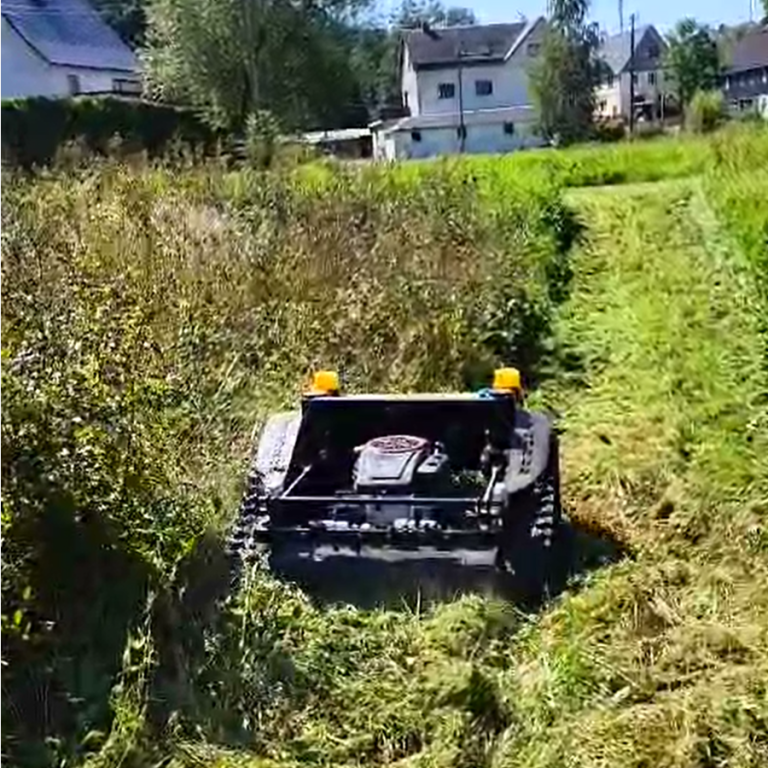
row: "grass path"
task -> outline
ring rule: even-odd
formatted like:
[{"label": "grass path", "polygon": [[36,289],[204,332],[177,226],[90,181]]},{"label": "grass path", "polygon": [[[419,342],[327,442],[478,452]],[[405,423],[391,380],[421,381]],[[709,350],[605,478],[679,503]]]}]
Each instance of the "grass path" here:
[{"label": "grass path", "polygon": [[576,288],[562,320],[562,336],[582,360],[585,372],[541,395],[563,414],[565,487],[572,515],[586,525],[606,530],[629,545],[635,557],[594,576],[586,589],[565,599],[521,639],[516,677],[518,706],[524,726],[500,748],[494,764],[522,766],[768,766],[768,421],[753,289],[737,255],[707,208],[696,181],[574,191],[569,196],[589,225],[589,238],[576,257]]}]

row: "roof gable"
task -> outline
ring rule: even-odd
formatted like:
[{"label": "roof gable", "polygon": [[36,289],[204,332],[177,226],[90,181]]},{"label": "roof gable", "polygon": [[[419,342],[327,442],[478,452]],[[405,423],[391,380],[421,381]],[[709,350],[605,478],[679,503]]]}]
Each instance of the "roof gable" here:
[{"label": "roof gable", "polygon": [[529,32],[533,25],[527,22],[481,25],[412,30],[405,34],[404,41],[411,62],[415,69],[455,65],[460,60],[464,62],[503,62],[513,48]]},{"label": "roof gable", "polygon": [[8,0],[0,6],[2,16],[20,36],[43,58],[51,64],[101,69],[111,69],[132,72],[138,69],[136,57],[131,50],[98,14],[86,0]]},{"label": "roof gable", "polygon": [[[659,56],[653,56],[653,46],[657,46],[660,55],[666,48],[666,44],[653,25],[639,26],[635,31],[635,45],[634,52],[635,66],[640,69],[655,68],[659,63]],[[607,38],[601,44],[599,52],[600,57],[610,68],[614,74],[620,73],[630,64],[631,54],[631,32],[627,31]]]},{"label": "roof gable", "polygon": [[760,68],[768,66],[768,25],[760,29],[747,33],[735,44],[732,56],[732,63],[728,71],[733,72]]}]

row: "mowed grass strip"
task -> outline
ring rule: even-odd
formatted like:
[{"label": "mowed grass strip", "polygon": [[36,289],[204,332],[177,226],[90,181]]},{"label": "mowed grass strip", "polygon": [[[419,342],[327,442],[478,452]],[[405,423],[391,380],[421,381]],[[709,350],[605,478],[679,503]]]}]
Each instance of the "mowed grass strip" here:
[{"label": "mowed grass strip", "polygon": [[765,765],[768,760],[768,529],[768,436],[758,323],[751,295],[755,285],[740,270],[738,253],[726,261],[719,243],[699,227],[702,200],[694,184],[660,184],[653,188],[579,193],[570,198],[590,223],[590,239],[575,261],[577,284],[561,330],[588,362],[583,386],[550,391],[544,396],[564,411],[565,487],[572,517],[590,528],[606,529],[629,546],[635,556],[593,577],[586,589],[566,599],[516,640],[516,667],[510,674],[519,721],[501,742],[495,766],[622,766]]}]

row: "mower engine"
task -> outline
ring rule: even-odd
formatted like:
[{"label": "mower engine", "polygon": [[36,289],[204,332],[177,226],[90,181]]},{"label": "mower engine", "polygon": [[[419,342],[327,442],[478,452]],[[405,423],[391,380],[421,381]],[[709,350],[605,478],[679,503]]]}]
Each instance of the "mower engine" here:
[{"label": "mower engine", "polygon": [[353,468],[353,489],[355,494],[364,498],[370,497],[372,501],[364,506],[365,523],[375,527],[428,527],[437,523],[438,510],[429,505],[389,504],[377,504],[375,498],[389,494],[398,496],[417,495],[429,495],[438,496],[450,486],[451,477],[448,457],[440,443],[432,444],[424,438],[407,435],[389,435],[372,439],[357,449],[358,457]]}]

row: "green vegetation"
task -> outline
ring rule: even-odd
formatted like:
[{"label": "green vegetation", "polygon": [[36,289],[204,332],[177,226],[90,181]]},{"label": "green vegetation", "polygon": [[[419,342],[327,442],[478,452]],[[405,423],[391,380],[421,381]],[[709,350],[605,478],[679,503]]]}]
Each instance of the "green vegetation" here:
[{"label": "green vegetation", "polygon": [[673,30],[667,37],[668,48],[665,63],[672,76],[679,101],[684,108],[688,106],[697,91],[707,91],[717,88],[720,65],[717,43],[707,27],[698,23],[692,18],[685,18],[678,22]]},{"label": "green vegetation", "polygon": [[[346,172],[325,164],[280,175],[224,171],[212,165],[179,171],[102,163],[31,179],[7,175],[3,211],[3,424],[3,752],[14,764],[189,765],[611,766],[763,765],[768,759],[768,529],[768,433],[765,356],[766,180],[752,170],[768,159],[766,132],[742,127],[713,136]],[[570,591],[532,614],[479,597],[407,611],[320,610],[298,592],[258,574],[216,613],[212,602],[227,589],[217,542],[238,501],[253,425],[269,409],[293,402],[308,371],[318,364],[338,366],[349,389],[445,389],[477,385],[497,360],[515,360],[542,385],[531,397],[562,414],[567,511],[582,529],[604,532],[624,545],[627,558],[572,583]]]},{"label": "green vegetation", "polygon": [[27,169],[50,164],[66,143],[80,141],[89,152],[107,154],[117,137],[133,152],[145,152],[154,157],[168,153],[173,142],[179,142],[191,149],[211,149],[220,137],[191,112],[157,104],[129,102],[114,98],[51,99],[34,97],[27,99],[4,100],[2,104],[2,148],[4,160]]},{"label": "green vegetation", "polygon": [[531,70],[531,88],[538,112],[539,127],[544,136],[568,144],[591,136],[595,105],[595,89],[600,80],[601,68],[596,58],[599,41],[596,25],[587,22],[588,0],[556,0],[548,6],[548,25],[545,31],[540,59]]}]

